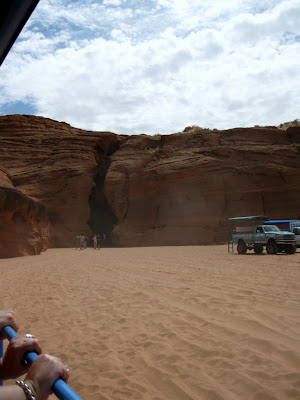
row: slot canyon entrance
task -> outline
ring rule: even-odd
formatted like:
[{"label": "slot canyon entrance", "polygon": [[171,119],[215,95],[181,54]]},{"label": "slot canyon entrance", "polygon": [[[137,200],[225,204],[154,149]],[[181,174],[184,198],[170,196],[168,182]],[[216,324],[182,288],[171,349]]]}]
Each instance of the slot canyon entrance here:
[{"label": "slot canyon entrance", "polygon": [[114,225],[117,225],[118,219],[113,213],[110,207],[104,194],[104,180],[105,176],[100,176],[98,173],[94,178],[95,185],[92,190],[89,199],[90,213],[90,217],[88,223],[93,234],[100,234],[101,236],[105,233],[106,236],[105,245],[112,246],[111,233],[113,229]]},{"label": "slot canyon entrance", "polygon": [[94,147],[94,152],[97,165],[95,170],[93,179],[96,185],[93,187],[89,197],[90,217],[88,223],[93,234],[107,235],[106,236],[105,244],[109,246],[113,245],[111,238],[111,234],[114,227],[118,223],[118,219],[114,214],[104,194],[104,185],[106,174],[111,164],[110,156],[116,152],[119,149],[121,141],[119,137],[114,135],[112,136],[108,135],[98,140]]}]

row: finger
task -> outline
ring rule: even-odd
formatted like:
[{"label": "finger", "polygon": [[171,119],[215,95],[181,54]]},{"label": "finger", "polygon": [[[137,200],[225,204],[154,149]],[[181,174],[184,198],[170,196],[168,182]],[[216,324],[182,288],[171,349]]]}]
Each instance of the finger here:
[{"label": "finger", "polygon": [[9,310],[9,317],[10,321],[9,326],[10,326],[17,332],[19,329],[19,325],[16,320],[16,319],[12,310]]},{"label": "finger", "polygon": [[60,377],[61,375],[61,379],[62,379],[66,382],[68,382],[69,377],[70,373],[70,372],[67,366],[63,366],[63,367]]},{"label": "finger", "polygon": [[[5,310],[5,319],[6,325],[10,326],[16,331],[18,331],[19,327],[19,326],[15,318],[14,314],[12,310]],[[4,327],[4,326],[5,325],[1,326]]]},{"label": "finger", "polygon": [[17,337],[12,339],[9,345],[11,347],[19,352],[25,353],[26,352],[34,351],[38,354],[42,354],[42,350],[37,339],[36,338],[28,339],[24,337]]},{"label": "finger", "polygon": [[67,366],[62,363],[61,359],[54,356],[50,356],[53,361],[54,361],[57,366],[58,369],[57,370],[59,374],[59,377],[65,381],[66,382],[67,382],[69,378],[69,374],[70,372]]},{"label": "finger", "polygon": [[40,345],[38,339],[34,338],[29,339],[25,338],[24,339],[22,346],[22,350],[26,351],[24,352],[32,351],[36,352],[38,355],[42,353],[42,350]]}]

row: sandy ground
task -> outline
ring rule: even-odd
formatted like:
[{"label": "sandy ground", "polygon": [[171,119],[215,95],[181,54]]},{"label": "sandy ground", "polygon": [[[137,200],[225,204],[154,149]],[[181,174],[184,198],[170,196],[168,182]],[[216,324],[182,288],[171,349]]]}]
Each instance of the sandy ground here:
[{"label": "sandy ground", "polygon": [[0,288],[2,307],[13,309],[20,324],[20,334],[31,333],[38,337],[45,352],[62,358],[71,370],[69,385],[83,400],[129,400],[192,400],[247,400],[300,399],[300,251],[294,255],[241,255],[227,252],[227,246],[195,246],[191,247],[165,247],[87,250],[63,249],[51,249],[42,255],[0,260],[1,278]]}]

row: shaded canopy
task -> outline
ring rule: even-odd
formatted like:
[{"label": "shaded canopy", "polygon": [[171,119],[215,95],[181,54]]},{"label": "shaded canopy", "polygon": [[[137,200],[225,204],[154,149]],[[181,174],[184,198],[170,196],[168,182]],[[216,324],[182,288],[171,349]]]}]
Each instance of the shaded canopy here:
[{"label": "shaded canopy", "polygon": [[264,221],[268,220],[269,218],[265,216],[249,216],[245,217],[239,217],[229,218],[229,221],[255,221],[259,220]]}]

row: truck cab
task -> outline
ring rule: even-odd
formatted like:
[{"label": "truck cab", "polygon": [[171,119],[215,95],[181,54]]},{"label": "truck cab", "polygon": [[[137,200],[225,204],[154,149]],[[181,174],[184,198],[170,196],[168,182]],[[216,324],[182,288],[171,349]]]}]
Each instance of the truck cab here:
[{"label": "truck cab", "polygon": [[283,230],[288,231],[294,234],[295,234],[295,242],[296,248],[300,248],[300,220],[292,219],[287,219],[285,220],[268,220],[264,221],[264,225],[274,225],[278,226]]}]

